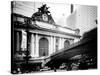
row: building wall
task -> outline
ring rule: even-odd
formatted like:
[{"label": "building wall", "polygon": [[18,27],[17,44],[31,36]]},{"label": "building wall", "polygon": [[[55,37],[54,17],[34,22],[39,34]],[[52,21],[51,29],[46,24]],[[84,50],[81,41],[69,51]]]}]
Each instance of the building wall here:
[{"label": "building wall", "polygon": [[96,27],[97,26],[95,21],[97,18],[97,7],[95,6],[80,6],[77,11],[77,23],[76,24],[77,28],[79,28],[82,35],[85,31],[88,31]]},{"label": "building wall", "polygon": [[[70,44],[75,43],[73,41],[67,38],[59,37],[60,38],[57,37],[55,36],[41,35],[42,34],[31,33],[30,38],[31,36],[30,43],[30,53],[31,57],[35,57],[35,58],[39,57],[39,40],[42,38],[46,38],[48,40],[49,46],[48,51],[48,55],[49,57],[52,53],[56,53],[55,52],[63,49],[64,47],[64,43],[67,39],[70,43]],[[26,43],[27,41],[26,37],[27,39],[27,34],[23,29],[22,31],[22,38],[21,49],[22,47],[23,51],[26,50],[26,45],[27,47]],[[56,50],[56,43],[58,46],[58,50]],[[59,41],[57,44],[56,40],[58,38],[58,42]],[[24,38],[23,39],[23,37],[24,37]]]},{"label": "building wall", "polygon": [[77,21],[76,15],[77,17],[76,12],[75,10],[71,15],[68,16],[67,21],[67,27],[74,29],[76,29],[76,21],[77,23],[76,19]]},{"label": "building wall", "polygon": [[[14,22],[15,28],[13,28],[17,31],[20,31],[21,33],[21,38],[19,35],[18,39],[19,38],[23,39],[20,41],[21,45],[20,44],[21,48],[20,50],[23,50],[19,52],[23,53],[18,55],[24,56],[22,55],[24,54],[25,56],[25,53],[24,53],[27,49],[27,40],[28,42],[28,46],[29,44],[28,48],[29,52],[32,57],[37,57],[35,58],[39,57],[39,40],[44,37],[45,38],[48,40],[49,44],[48,52],[48,56],[57,51],[62,50],[65,46],[64,47],[64,43],[67,39],[70,43],[70,44],[75,43],[71,40],[74,40],[76,36],[76,38],[78,38],[81,36],[77,35],[74,33],[72,33],[76,31],[62,27],[58,26],[58,27],[54,25],[54,26],[51,24],[45,24],[45,25],[50,25],[48,26],[46,26],[46,28],[42,28],[45,26],[41,26],[42,25],[44,25],[43,21],[42,23],[41,21],[41,25],[40,25],[40,23],[35,22],[37,26],[41,27],[41,29],[37,28],[36,29],[32,29],[28,30],[29,32],[28,36],[27,38],[27,33],[25,31],[27,30],[23,27],[24,28],[16,28],[16,26],[20,26],[19,27],[26,23],[25,20],[26,18],[20,16],[20,18],[18,15],[14,14],[14,17],[16,17],[16,20],[14,20]],[[48,29],[49,27],[49,26],[57,27],[58,30],[55,29],[57,28],[52,29]],[[15,23],[17,22],[15,21],[20,21],[18,23],[20,22],[20,25]],[[65,30],[63,31],[67,31],[63,33],[60,29]],[[17,46],[19,50],[19,42],[17,45]],[[34,26],[34,24],[30,24],[33,26]],[[18,16],[18,20],[17,18]],[[27,39],[28,37],[28,41]],[[58,38],[58,42],[57,40]]]},{"label": "building wall", "polygon": [[89,6],[83,5],[79,5],[77,9],[67,18],[67,23],[70,28],[75,28],[73,27],[81,29],[80,30],[80,35],[81,35],[85,32],[90,30],[96,27],[97,27],[95,20],[97,19],[97,6]]}]

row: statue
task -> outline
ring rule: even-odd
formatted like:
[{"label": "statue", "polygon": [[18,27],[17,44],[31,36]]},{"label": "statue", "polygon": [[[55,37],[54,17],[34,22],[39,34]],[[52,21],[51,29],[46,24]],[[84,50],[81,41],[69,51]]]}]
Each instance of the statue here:
[{"label": "statue", "polygon": [[39,8],[38,7],[38,11],[42,13],[42,14],[46,14],[50,13],[48,10],[49,7],[45,6],[47,5],[45,4]]},{"label": "statue", "polygon": [[55,24],[55,23],[51,15],[49,9],[48,11],[49,7],[48,8],[46,4],[45,4],[43,5],[39,8],[38,7],[38,12],[37,12],[32,15],[32,18],[35,22],[35,20],[40,21],[47,22],[45,23]]}]

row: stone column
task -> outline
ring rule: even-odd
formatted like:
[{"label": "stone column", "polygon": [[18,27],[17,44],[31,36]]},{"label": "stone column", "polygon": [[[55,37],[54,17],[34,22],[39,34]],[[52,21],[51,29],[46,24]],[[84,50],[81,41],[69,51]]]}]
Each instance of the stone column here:
[{"label": "stone column", "polygon": [[59,49],[58,47],[59,51],[62,47],[62,44],[61,37],[59,39]]},{"label": "stone column", "polygon": [[20,41],[19,37],[20,39],[19,32],[17,32],[16,35],[17,35],[17,39],[16,44],[17,42],[16,47],[16,51],[19,51],[20,47],[19,45],[20,45],[19,39]]},{"label": "stone column", "polygon": [[63,38],[61,38],[61,48],[64,48]]},{"label": "stone column", "polygon": [[57,43],[55,43],[56,41],[55,35],[53,38],[53,52],[57,51],[56,50],[55,44]]},{"label": "stone column", "polygon": [[36,34],[35,37],[35,57],[39,57],[39,43],[38,34]]},{"label": "stone column", "polygon": [[61,43],[63,49],[64,47],[64,39],[63,37],[61,41],[63,41]]},{"label": "stone column", "polygon": [[35,57],[35,47],[34,49],[35,45],[35,39],[34,34],[31,34],[31,57]]},{"label": "stone column", "polygon": [[50,43],[49,55],[53,53],[53,36],[50,36],[50,42],[49,45]]},{"label": "stone column", "polygon": [[26,47],[27,43],[27,36],[26,32],[22,30],[22,34],[20,35],[22,35],[21,39],[22,37],[21,44],[21,50],[24,51],[26,50],[27,46]]}]

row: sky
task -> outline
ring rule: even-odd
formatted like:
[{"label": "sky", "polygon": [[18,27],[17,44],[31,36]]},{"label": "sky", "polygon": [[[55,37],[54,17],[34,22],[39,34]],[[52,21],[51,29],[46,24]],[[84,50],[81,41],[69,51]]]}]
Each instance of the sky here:
[{"label": "sky", "polygon": [[47,7],[51,7],[48,9],[50,11],[53,18],[57,25],[67,26],[66,19],[71,13],[70,12],[70,4],[62,3],[50,3],[44,2],[46,3],[38,2],[31,2],[21,1],[18,1],[14,2],[14,9],[13,9],[15,13],[17,13],[21,14],[25,16],[31,17],[33,13],[37,12],[39,10],[37,8],[41,7],[43,4],[47,4]]},{"label": "sky", "polygon": [[53,18],[56,24],[64,27],[68,27],[74,29],[79,28],[81,33],[81,36],[85,31],[89,31],[87,30],[94,28],[96,26],[97,26],[94,21],[97,17],[97,7],[85,5],[86,6],[82,5],[78,5],[74,4],[74,11],[71,15],[71,4],[63,3],[58,3],[42,2],[38,2],[22,1],[15,1],[14,4],[13,12],[24,15],[25,16],[31,17],[32,15],[33,14],[39,10],[37,9],[43,5],[43,4],[47,4],[47,8],[48,6],[49,8],[48,10],[50,11]]}]

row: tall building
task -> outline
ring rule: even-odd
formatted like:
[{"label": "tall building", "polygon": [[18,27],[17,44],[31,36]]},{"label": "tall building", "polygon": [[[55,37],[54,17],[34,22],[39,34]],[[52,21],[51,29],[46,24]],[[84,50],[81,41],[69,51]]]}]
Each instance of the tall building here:
[{"label": "tall building", "polygon": [[[16,12],[12,12],[11,16],[12,18],[12,40],[13,38],[12,43],[12,70],[16,70],[19,66],[21,66],[22,63],[25,63],[26,60],[25,57],[29,57],[28,62],[33,64],[38,63],[42,63],[44,58],[45,58],[56,52],[61,51],[63,48],[68,46],[74,43],[74,40],[78,40],[80,39],[80,35],[75,32],[77,31],[70,28],[64,27],[57,25],[56,24],[52,16],[52,15],[48,9],[49,9],[46,4],[43,4],[39,9],[38,7],[38,11],[34,13],[33,13],[31,17],[29,17],[19,14]],[[13,6],[12,9],[13,10],[14,10]]]},{"label": "tall building", "polygon": [[94,28],[98,26],[97,25],[95,21],[97,20],[97,6],[93,6],[83,5],[74,5],[70,7],[73,8],[74,11],[72,13],[68,18],[67,16],[67,24],[69,28],[74,28],[72,29],[77,28],[81,29],[80,30],[80,35],[81,35],[85,34],[83,33],[89,31]]}]

